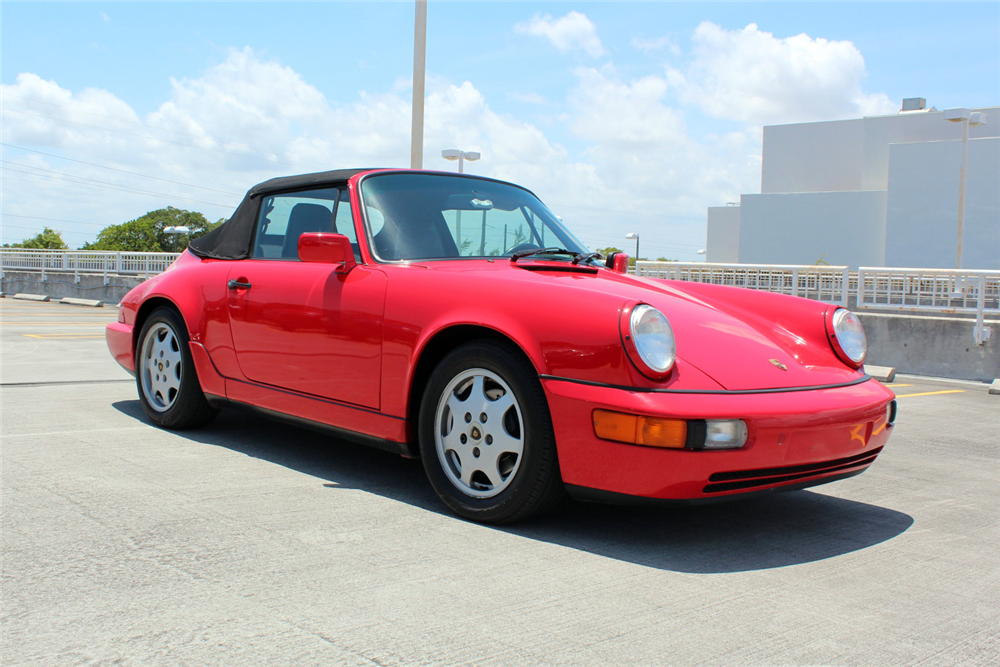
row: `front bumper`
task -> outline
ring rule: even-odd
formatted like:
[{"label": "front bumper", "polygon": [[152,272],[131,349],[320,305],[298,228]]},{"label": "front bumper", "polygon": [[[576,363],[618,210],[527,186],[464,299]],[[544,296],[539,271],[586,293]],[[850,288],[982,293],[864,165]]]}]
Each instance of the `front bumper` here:
[{"label": "front bumper", "polygon": [[117,363],[131,374],[135,376],[135,363],[133,341],[133,327],[123,323],[115,322],[107,325],[106,330],[106,340],[109,350]]},{"label": "front bumper", "polygon": [[[550,378],[542,378],[552,417],[563,481],[580,496],[588,491],[655,499],[704,501],[785,488],[802,488],[862,473],[874,460],[892,432],[886,421],[888,404],[894,399],[893,393],[874,380],[848,386],[777,393],[667,393],[641,392]],[[688,419],[743,419],[748,425],[748,441],[741,449],[715,451],[697,451],[646,447],[602,440],[594,435],[592,414],[595,408],[648,416]]]}]

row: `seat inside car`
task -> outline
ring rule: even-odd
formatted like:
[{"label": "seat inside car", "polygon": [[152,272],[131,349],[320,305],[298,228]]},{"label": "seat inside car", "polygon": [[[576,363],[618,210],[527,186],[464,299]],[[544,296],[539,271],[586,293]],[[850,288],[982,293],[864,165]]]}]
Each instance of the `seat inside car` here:
[{"label": "seat inside car", "polygon": [[286,232],[282,248],[281,258],[296,258],[298,254],[298,239],[301,234],[311,232],[336,232],[331,209],[319,204],[299,203],[293,207],[289,216]]}]

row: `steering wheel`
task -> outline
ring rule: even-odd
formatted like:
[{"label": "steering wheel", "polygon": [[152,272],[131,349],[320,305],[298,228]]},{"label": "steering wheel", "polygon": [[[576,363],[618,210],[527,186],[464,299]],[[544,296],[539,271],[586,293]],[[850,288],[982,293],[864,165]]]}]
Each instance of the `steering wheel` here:
[{"label": "steering wheel", "polygon": [[538,249],[541,247],[531,242],[525,242],[516,245],[506,250],[502,255],[507,256],[513,255],[513,254],[522,250],[531,250]]}]

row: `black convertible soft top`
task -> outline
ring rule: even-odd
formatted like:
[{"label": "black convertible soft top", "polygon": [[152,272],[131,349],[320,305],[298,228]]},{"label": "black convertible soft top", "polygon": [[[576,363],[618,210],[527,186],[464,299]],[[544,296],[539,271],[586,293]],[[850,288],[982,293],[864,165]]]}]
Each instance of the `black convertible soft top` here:
[{"label": "black convertible soft top", "polygon": [[373,169],[343,169],[298,175],[274,178],[256,185],[248,191],[243,200],[229,220],[211,232],[190,242],[188,249],[197,256],[218,259],[243,259],[249,256],[251,240],[256,223],[258,198],[265,194],[288,190],[293,190],[304,186],[345,184],[354,175]]}]

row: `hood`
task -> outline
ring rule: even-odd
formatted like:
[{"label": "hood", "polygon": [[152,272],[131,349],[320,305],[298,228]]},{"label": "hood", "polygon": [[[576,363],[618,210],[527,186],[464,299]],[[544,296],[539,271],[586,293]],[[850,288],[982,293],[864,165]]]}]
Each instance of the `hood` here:
[{"label": "hood", "polygon": [[[806,299],[745,289],[686,282],[640,278],[604,270],[568,270],[565,262],[552,262],[551,271],[540,262],[532,266],[496,261],[488,270],[505,270],[519,282],[531,282],[533,291],[543,284],[558,284],[601,293],[605,300],[610,294],[621,298],[621,308],[630,302],[645,302],[661,310],[669,320],[675,336],[678,358],[708,375],[727,390],[758,390],[809,387],[846,383],[861,377],[861,372],[845,365],[835,354],[826,336],[824,315],[834,306]],[[595,311],[590,317],[601,317]]]},{"label": "hood", "polygon": [[861,376],[860,372],[845,365],[836,355],[826,337],[825,314],[831,306],[810,300],[743,289],[698,284],[692,288],[687,283],[650,281],[645,287],[645,300],[662,311],[671,323],[676,340],[678,356],[701,370],[729,390],[755,390],[819,386],[849,382]]}]

